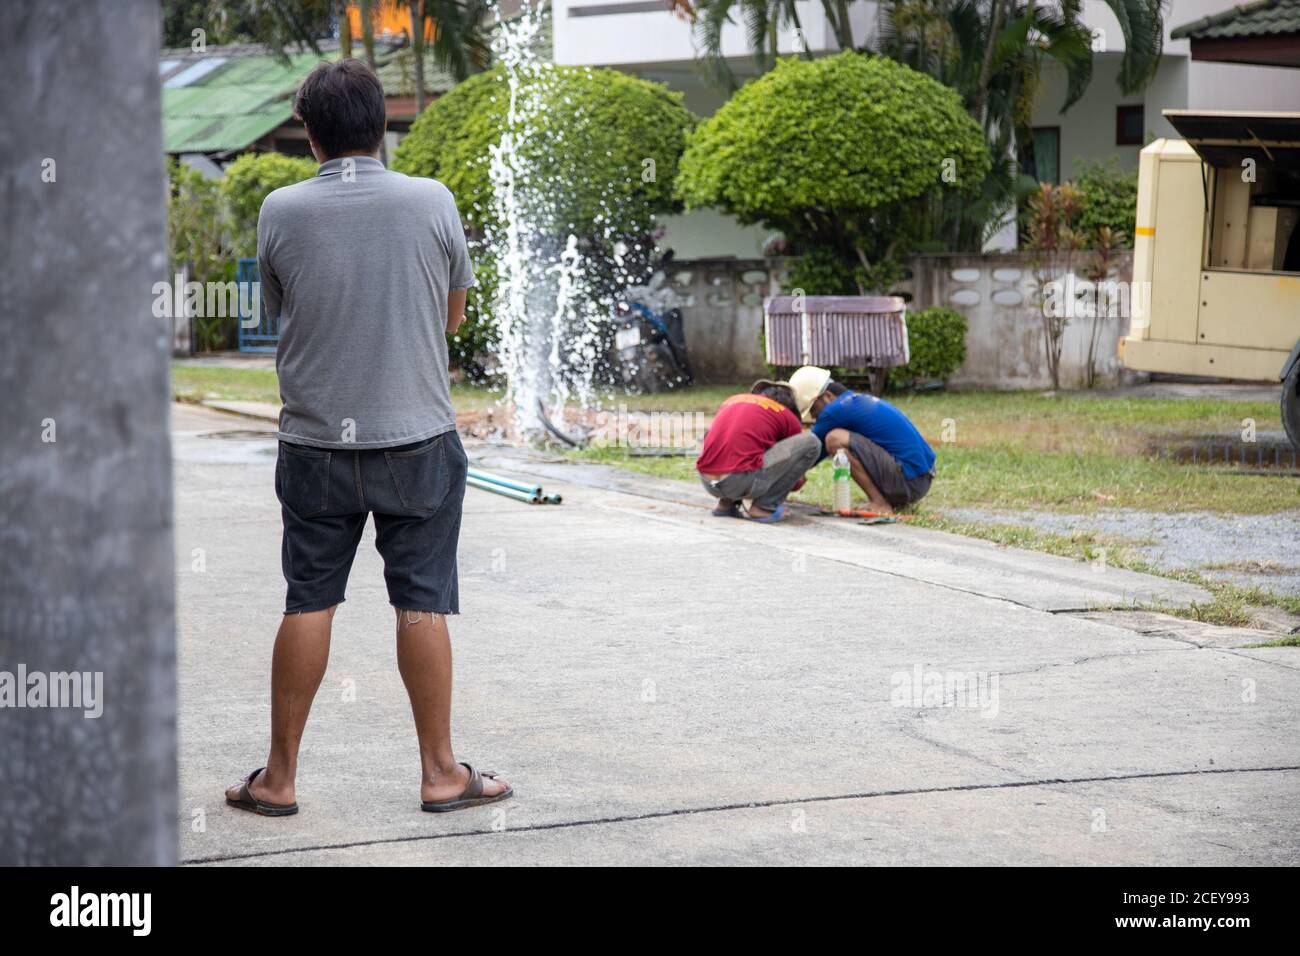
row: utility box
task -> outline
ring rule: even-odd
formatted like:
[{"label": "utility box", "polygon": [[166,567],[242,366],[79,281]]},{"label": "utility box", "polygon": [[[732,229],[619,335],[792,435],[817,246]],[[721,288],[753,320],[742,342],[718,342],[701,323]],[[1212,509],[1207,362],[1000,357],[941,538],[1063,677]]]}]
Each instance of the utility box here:
[{"label": "utility box", "polygon": [[1168,111],[1163,113],[1185,140],[1159,139],[1143,149],[1140,157],[1131,326],[1117,347],[1120,360],[1129,369],[1255,381],[1283,379],[1282,417],[1291,440],[1300,448],[1300,113]]}]

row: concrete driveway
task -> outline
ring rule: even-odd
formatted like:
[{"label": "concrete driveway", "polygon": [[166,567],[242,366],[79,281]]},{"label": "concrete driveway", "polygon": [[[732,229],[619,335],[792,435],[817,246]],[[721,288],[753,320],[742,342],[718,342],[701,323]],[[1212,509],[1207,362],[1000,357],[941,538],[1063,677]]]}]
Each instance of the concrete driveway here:
[{"label": "concrete driveway", "polygon": [[451,622],[456,659],[455,735],[460,757],[509,776],[518,796],[499,806],[446,815],[420,813],[415,731],[395,662],[393,624],[371,531],[364,538],[335,627],[331,664],[312,713],[302,753],[296,818],[263,819],[225,807],[221,789],[264,761],[269,713],[269,660],[282,605],[273,440],[258,421],[177,405],[174,418],[178,567],[182,857],[186,862],[308,865],[521,863],[1284,864],[1300,859],[1300,820],[1293,808],[1300,777],[1300,648],[1247,649],[1248,634],[1194,641],[1176,631],[1133,630],[1087,609],[1141,600],[1183,603],[1205,596],[1189,586],[903,526],[876,528],[802,515],[774,528],[712,517],[692,488],[536,459],[496,446],[470,448],[485,468],[537,476],[566,498],[561,506],[529,506],[473,489],[467,493],[460,555],[463,614]]}]

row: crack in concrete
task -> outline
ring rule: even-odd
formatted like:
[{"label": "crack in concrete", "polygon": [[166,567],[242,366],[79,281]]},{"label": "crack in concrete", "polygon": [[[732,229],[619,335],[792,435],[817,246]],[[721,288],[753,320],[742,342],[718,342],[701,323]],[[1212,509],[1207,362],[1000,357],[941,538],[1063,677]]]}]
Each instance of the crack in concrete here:
[{"label": "crack in concrete", "polygon": [[1296,664],[1260,657],[1240,652],[1244,650],[1257,650],[1269,648],[1213,648],[1243,659],[1258,663],[1267,664],[1293,672],[1300,669]]},{"label": "crack in concrete", "polygon": [[1143,656],[1148,654],[1165,653],[1189,649],[1203,649],[1196,645],[1189,645],[1176,647],[1140,648],[1134,650],[1109,654],[1095,654],[1064,661],[1049,661],[1034,667],[1015,671],[995,671],[1000,676],[1017,676],[1037,673],[1047,670],[1060,667],[1071,667],[1092,662],[1122,658]]},{"label": "crack in concrete", "polygon": [[1211,775],[1300,772],[1300,764],[1270,767],[1216,768],[1149,772],[1068,778],[1050,778],[982,784],[965,784],[940,787],[870,791],[693,807],[570,821],[560,821],[496,830],[489,828],[401,837],[381,838],[340,843],[304,846],[239,854],[218,855],[183,859],[181,865],[233,862],[299,853],[494,835],[552,831],[754,809],[893,797],[1077,785]]},{"label": "crack in concrete", "polygon": [[934,738],[925,733],[924,727],[918,726],[917,721],[923,715],[917,712],[912,719],[900,725],[900,729],[903,735],[921,744],[929,746],[942,753],[958,757],[1009,775],[1018,775],[1014,768],[1003,766],[990,758]]}]

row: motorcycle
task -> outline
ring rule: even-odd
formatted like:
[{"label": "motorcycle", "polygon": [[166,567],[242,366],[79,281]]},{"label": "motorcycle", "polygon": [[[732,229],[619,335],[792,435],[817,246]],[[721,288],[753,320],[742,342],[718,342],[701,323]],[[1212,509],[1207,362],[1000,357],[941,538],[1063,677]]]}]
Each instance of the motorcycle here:
[{"label": "motorcycle", "polygon": [[616,308],[611,365],[623,387],[642,393],[654,393],[690,385],[694,380],[685,341],[682,311],[677,304],[679,297],[668,282],[665,267],[672,260],[669,252],[646,284],[629,287]]}]

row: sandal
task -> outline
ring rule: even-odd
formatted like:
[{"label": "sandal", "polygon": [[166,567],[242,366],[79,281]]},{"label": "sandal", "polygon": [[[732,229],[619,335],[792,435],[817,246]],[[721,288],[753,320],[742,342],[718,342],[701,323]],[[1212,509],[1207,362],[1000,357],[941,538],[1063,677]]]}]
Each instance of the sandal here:
[{"label": "sandal", "polygon": [[247,776],[240,789],[237,799],[226,798],[226,803],[230,806],[267,816],[284,816],[293,815],[299,813],[299,808],[296,802],[289,804],[276,804],[260,800],[253,795],[250,788],[251,783],[266,767],[255,770]]},{"label": "sandal", "polygon": [[504,791],[493,796],[483,796],[483,778],[498,779],[498,774],[492,771],[478,771],[467,763],[461,763],[470,773],[470,778],[463,792],[458,797],[447,800],[433,801],[422,801],[421,806],[424,812],[448,812],[502,801],[513,795],[513,788],[509,787]]},{"label": "sandal", "polygon": [[786,511],[785,504],[780,504],[776,510],[766,517],[754,517],[749,515],[745,515],[746,520],[762,523],[776,523],[780,521],[785,517]]}]

